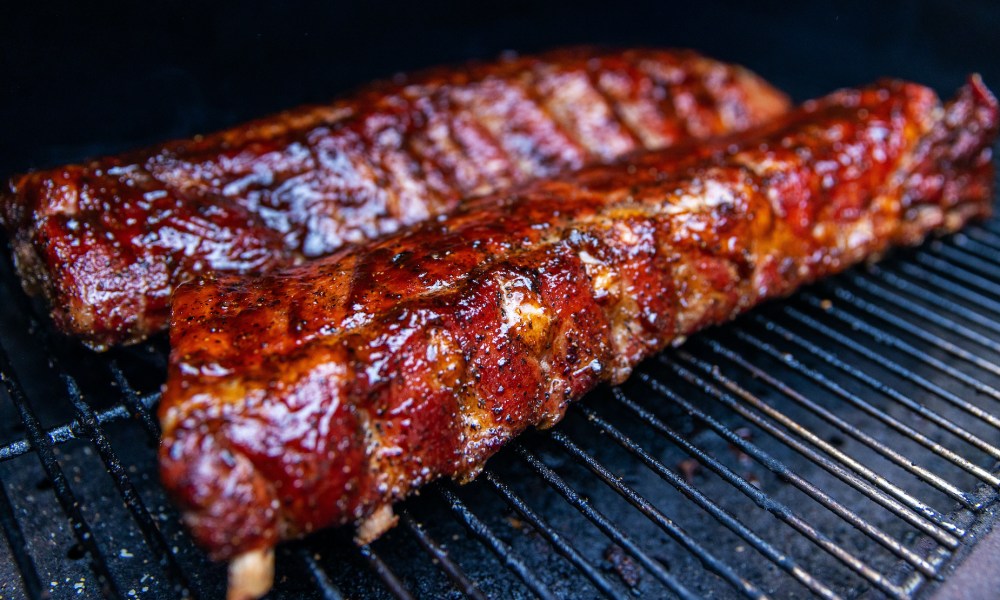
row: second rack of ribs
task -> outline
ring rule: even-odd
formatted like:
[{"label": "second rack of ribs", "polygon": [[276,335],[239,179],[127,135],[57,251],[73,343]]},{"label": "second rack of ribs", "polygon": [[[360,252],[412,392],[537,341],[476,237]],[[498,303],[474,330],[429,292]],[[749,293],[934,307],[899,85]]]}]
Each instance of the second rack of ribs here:
[{"label": "second rack of ribs", "polygon": [[10,232],[20,274],[28,291],[47,298],[56,326],[97,349],[137,341],[166,327],[171,292],[176,284],[205,271],[260,272],[330,253],[343,244],[361,242],[454,208],[459,200],[598,161],[611,160],[633,150],[658,148],[746,129],[787,110],[787,98],[747,71],[685,51],[573,49],[456,68],[443,68],[370,85],[329,105],[300,108],[211,135],[12,178],[7,195],[0,191],[0,220]]}]

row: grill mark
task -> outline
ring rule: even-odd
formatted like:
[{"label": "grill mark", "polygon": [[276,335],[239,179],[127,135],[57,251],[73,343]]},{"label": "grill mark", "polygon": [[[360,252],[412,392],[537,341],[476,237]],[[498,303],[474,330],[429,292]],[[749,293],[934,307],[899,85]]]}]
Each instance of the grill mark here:
[{"label": "grill mark", "polygon": [[[500,145],[503,152],[511,162],[515,183],[522,183],[533,178],[556,173],[575,163],[580,165],[587,152],[578,146],[560,129],[555,121],[533,96],[533,90],[522,81],[490,78],[478,84],[470,92],[470,101],[478,106],[465,107],[473,117]],[[501,114],[490,111],[488,104],[500,102]],[[492,127],[487,120],[488,115],[492,120],[503,119],[503,123]],[[569,150],[577,155],[569,161],[563,156]],[[526,144],[520,139],[529,137],[530,141]],[[527,116],[519,114],[527,111],[534,113]],[[552,161],[559,163],[553,168]]]},{"label": "grill mark", "polygon": [[716,71],[713,67],[709,66],[706,82],[707,83],[719,77],[719,85],[708,85],[707,89],[714,99],[713,105],[710,109],[716,117],[719,130],[727,130],[732,127],[746,126],[751,120],[749,110],[743,105],[749,98],[750,90],[741,88],[737,83],[741,74],[738,70],[723,72]]},{"label": "grill mark", "polygon": [[[585,71],[588,81],[592,89],[603,98],[610,110],[619,128],[630,138],[636,149],[640,149],[645,147],[641,137],[632,127],[622,115],[620,105],[600,84],[597,78],[597,71],[606,71],[607,67],[603,61],[599,62],[595,60],[596,65],[592,66],[589,60]],[[630,85],[634,88],[634,82]]]},{"label": "grill mark", "polygon": [[[498,137],[477,118],[477,114],[456,100],[453,95],[456,90],[449,90],[447,100],[450,107],[454,107],[454,111],[449,111],[447,120],[449,136],[455,145],[463,150],[462,162],[466,163],[464,156],[480,154],[479,150],[457,131],[459,126],[466,127],[474,134],[478,143],[485,143],[492,160],[500,162],[499,175],[505,181],[497,183],[503,185],[518,180],[519,171]],[[493,188],[487,183],[487,171],[472,167],[471,172],[475,174],[476,185],[470,189],[465,189],[460,182],[457,191],[477,195],[490,192]],[[471,85],[482,85],[479,83]]]},{"label": "grill mark", "polygon": [[678,87],[678,91],[672,94],[673,101],[677,114],[682,116],[688,133],[696,139],[703,139],[709,137],[719,129],[718,123],[711,121],[709,113],[716,100],[715,96],[708,90],[704,65],[700,61],[694,60],[695,69],[681,71],[685,74],[683,81]]},{"label": "grill mark", "polygon": [[[364,147],[362,155],[364,160],[372,170],[375,176],[373,183],[376,189],[386,195],[386,217],[397,219],[404,214],[398,187],[385,164],[385,158],[380,141],[377,138],[382,132],[393,127],[380,123],[372,123],[373,120],[386,118],[384,111],[379,111],[367,117],[361,125],[359,135]],[[402,123],[398,115],[393,114],[390,118],[395,127],[406,127],[405,119]],[[375,227],[381,231],[381,224],[376,220]]]},{"label": "grill mark", "polygon": [[[468,194],[477,195],[491,192],[494,186],[490,185],[490,175],[498,179],[495,185],[507,185],[515,179],[514,164],[498,139],[453,97],[453,90],[447,90],[439,96],[443,104],[440,115],[450,147],[443,151],[442,156],[450,155],[454,163],[452,196],[449,200],[449,207],[454,208],[461,196]],[[485,149],[490,161],[497,161],[498,167],[490,172],[481,165],[475,164],[474,159],[482,154]],[[471,173],[474,178],[474,185],[462,181],[462,175]],[[466,129],[474,135],[475,143],[466,135],[462,134],[461,129]]]},{"label": "grill mark", "polygon": [[[524,97],[536,107],[546,120],[548,124],[566,143],[568,148],[572,150],[578,157],[576,164],[562,165],[556,170],[560,171],[568,168],[579,168],[583,164],[580,160],[587,161],[592,160],[594,156],[577,137],[570,132],[552,113],[544,101],[538,88],[540,83],[539,74],[544,67],[549,67],[557,71],[566,69],[557,65],[539,62],[534,68],[527,70],[524,76],[529,82],[513,80],[524,92]],[[560,158],[566,151],[562,150],[556,153]]]},{"label": "grill mark", "polygon": [[[395,111],[395,120],[371,133],[378,138],[373,158],[377,160],[387,175],[388,187],[395,191],[397,202],[397,213],[391,217],[400,224],[407,224],[427,218],[431,213],[431,208],[438,200],[435,192],[426,185],[421,164],[409,150],[411,138],[419,134],[419,126],[413,118],[415,111],[410,100],[401,95],[391,97],[404,105]],[[382,225],[379,229],[384,233],[396,229]],[[389,135],[388,143],[383,143],[383,139]]]},{"label": "grill mark", "polygon": [[[302,183],[306,191],[315,190],[317,198],[303,198],[303,190],[295,188],[288,190],[287,199],[289,208],[288,221],[295,236],[295,243],[303,255],[309,255],[308,250],[312,236],[310,232],[317,226],[317,222],[327,218],[337,222],[338,230],[343,230],[345,214],[338,212],[334,214],[322,214],[318,211],[306,211],[304,207],[324,203],[329,192],[327,190],[340,178],[338,174],[332,172],[326,156],[327,151],[321,149],[320,144],[330,144],[334,131],[332,128],[325,136],[307,136],[306,145],[316,165],[314,177],[307,177]],[[315,184],[316,179],[322,179],[326,184],[325,189]],[[346,127],[345,122],[337,125],[338,130]],[[331,240],[327,237],[333,244],[343,240],[337,239]]]},{"label": "grill mark", "polygon": [[[282,239],[282,243],[290,252],[299,253],[303,236],[300,227],[296,226],[290,211],[281,207],[290,205],[289,201],[294,199],[282,197],[286,191],[286,186],[291,185],[292,190],[303,184],[299,182],[303,175],[315,170],[319,164],[318,158],[310,145],[300,136],[284,144],[283,152],[295,145],[305,149],[308,157],[297,165],[300,168],[277,172],[272,172],[273,184],[247,194],[245,199],[236,199],[236,203],[246,207],[251,213],[258,215],[277,236]],[[273,215],[266,217],[265,212],[277,213],[277,218]],[[296,242],[290,242],[289,236]]]},{"label": "grill mark", "polygon": [[590,160],[594,159],[594,155],[581,138],[578,131],[573,130],[565,123],[558,119],[548,104],[555,101],[555,96],[551,94],[546,98],[539,88],[547,77],[558,77],[572,72],[572,68],[563,68],[549,63],[541,62],[529,71],[529,83],[524,86],[526,96],[538,109],[553,128],[560,132],[563,137]]},{"label": "grill mark", "polygon": [[704,119],[711,123],[709,135],[714,135],[718,132],[724,130],[723,117],[718,111],[723,107],[726,93],[729,86],[727,82],[723,82],[721,86],[717,89],[710,84],[715,74],[712,65],[702,62],[702,69],[698,71],[699,90],[695,98],[699,100],[699,118]]},{"label": "grill mark", "polygon": [[[674,57],[662,56],[650,56],[644,53],[637,53],[628,57],[634,59],[633,68],[648,78],[655,88],[653,98],[658,111],[662,116],[662,123],[670,128],[670,130],[661,132],[661,137],[665,139],[668,146],[676,143],[677,139],[691,135],[687,120],[684,116],[678,113],[674,100],[675,89],[670,83],[663,80],[661,76],[650,63],[655,62],[658,68],[668,64],[671,69],[681,69],[680,65]],[[655,90],[659,91],[658,95]]]},{"label": "grill mark", "polygon": [[[521,179],[521,170],[516,164],[513,156],[507,150],[500,136],[493,132],[482,120],[482,116],[463,103],[455,100],[453,93],[450,98],[453,105],[457,107],[456,118],[469,117],[466,122],[475,133],[490,144],[496,157],[504,162],[503,170],[509,181],[516,182]],[[459,144],[468,151],[472,148],[461,139],[459,139]],[[480,174],[477,184],[478,189],[485,185]],[[490,80],[485,80],[472,85],[479,88],[484,85]],[[484,193],[489,193],[489,186],[485,186]],[[456,133],[451,128],[450,133]]]},{"label": "grill mark", "polygon": [[[286,246],[295,251],[297,255],[304,256],[303,250],[308,227],[308,223],[296,224],[294,220],[294,214],[288,209],[284,215],[290,230],[282,237]],[[323,173],[325,169],[313,141],[305,135],[301,142],[306,149],[314,166],[312,172],[319,174]],[[277,200],[278,202],[286,203],[290,206],[296,200],[293,198]],[[342,228],[343,222],[340,214],[332,216],[338,221],[338,225]],[[288,193],[294,196],[297,192],[291,189]]]},{"label": "grill mark", "polygon": [[[563,67],[552,65],[542,65],[534,71],[536,93],[542,98],[541,87],[549,88],[541,105],[555,120],[558,126],[587,152],[588,160],[600,159],[604,161],[613,160],[629,152],[642,147],[628,130],[621,127],[620,120],[616,118],[613,107],[592,81],[587,60],[577,60]],[[564,97],[565,85],[581,86],[578,96]],[[587,106],[594,106],[597,110],[583,109]],[[629,148],[622,148],[623,143]]]},{"label": "grill mark", "polygon": [[[437,94],[424,99],[416,98],[414,106],[420,112],[423,125],[419,132],[404,136],[404,150],[419,163],[421,171],[424,175],[423,179],[428,190],[435,194],[438,204],[435,208],[439,211],[446,211],[452,207],[458,186],[453,169],[446,168],[441,162],[445,149],[439,146],[437,142],[430,138],[430,131],[441,123],[453,148],[457,148],[457,144],[450,136],[450,128],[440,111],[435,110],[434,101],[442,96]],[[428,109],[424,110],[419,104],[422,100],[428,103]],[[432,149],[440,150],[434,153]]]},{"label": "grill mark", "polygon": [[[659,115],[652,114],[655,107],[655,101],[649,93],[649,88],[653,87],[648,77],[638,71],[630,61],[620,56],[602,58],[599,68],[590,69],[588,73],[597,91],[607,98],[622,128],[633,136],[638,148],[649,150],[659,146],[654,138],[662,138],[662,123],[657,122]],[[632,107],[636,123],[631,122],[628,105]]]},{"label": "grill mark", "polygon": [[[425,120],[422,126],[413,125],[401,134],[401,142],[398,149],[399,153],[403,156],[414,174],[409,178],[421,188],[424,201],[426,216],[440,212],[446,209],[448,204],[439,190],[431,183],[432,175],[441,173],[438,165],[431,163],[431,170],[427,169],[429,160],[419,151],[414,143],[414,139],[421,136],[425,130],[427,124]],[[414,219],[407,219],[406,224],[412,223]]]}]

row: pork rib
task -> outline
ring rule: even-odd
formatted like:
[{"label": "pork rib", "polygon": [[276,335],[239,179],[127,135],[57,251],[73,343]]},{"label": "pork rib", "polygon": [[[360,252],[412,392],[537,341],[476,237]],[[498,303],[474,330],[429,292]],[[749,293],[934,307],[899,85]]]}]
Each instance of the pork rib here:
[{"label": "pork rib", "polygon": [[163,425],[162,478],[183,509],[187,526],[216,559],[256,555],[280,541],[332,525],[355,523],[368,538],[392,521],[386,507],[442,475],[468,481],[494,452],[528,426],[549,427],[561,418],[568,404],[601,382],[622,382],[639,361],[709,324],[725,321],[763,301],[903,244],[916,244],[933,231],[951,231],[991,210],[993,173],[990,149],[997,132],[998,102],[975,76],[945,107],[930,89],[892,80],[810,101],[761,132],[697,151],[645,153],[465,203],[453,214],[410,227],[373,244],[343,250],[327,258],[254,278],[222,275],[181,285],[174,296],[169,376],[159,413]]},{"label": "pork rib", "polygon": [[0,194],[0,221],[8,228],[25,290],[46,297],[56,326],[97,349],[139,340],[166,327],[172,288],[179,282],[206,271],[260,272],[332,252],[346,242],[359,242],[454,208],[458,199],[646,148],[657,148],[745,129],[787,110],[787,99],[750,72],[684,51],[637,50],[620,52],[576,49],[451,69],[441,69],[373,84],[334,104],[301,108],[211,135],[17,177],[9,182],[9,194]]}]

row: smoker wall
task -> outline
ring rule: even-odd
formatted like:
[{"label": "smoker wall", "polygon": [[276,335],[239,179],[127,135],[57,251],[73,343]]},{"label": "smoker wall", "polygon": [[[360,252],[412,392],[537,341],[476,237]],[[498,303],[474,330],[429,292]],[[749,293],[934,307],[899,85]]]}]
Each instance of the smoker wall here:
[{"label": "smoker wall", "polygon": [[113,4],[23,2],[5,3],[0,19],[0,123],[0,175],[32,167],[47,166],[219,128],[305,102],[322,101],[363,81],[402,70],[472,58],[491,58],[504,49],[532,51],[570,43],[601,43],[623,45],[691,46],[716,57],[746,64],[799,99],[820,95],[838,86],[856,85],[886,74],[911,79],[951,92],[969,71],[982,71],[988,84],[1000,86],[1000,7],[985,0],[956,3],[943,0],[814,3],[706,0],[680,2],[581,0],[574,2],[428,2],[122,2]]}]

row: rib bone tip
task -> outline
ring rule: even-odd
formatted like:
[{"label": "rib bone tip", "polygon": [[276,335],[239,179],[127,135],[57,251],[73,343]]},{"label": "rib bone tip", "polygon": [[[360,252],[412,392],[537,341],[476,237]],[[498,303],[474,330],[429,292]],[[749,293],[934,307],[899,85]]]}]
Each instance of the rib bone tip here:
[{"label": "rib bone tip", "polygon": [[273,548],[253,550],[240,554],[230,562],[228,570],[228,585],[227,600],[256,600],[268,592],[273,585],[274,573],[274,552]]},{"label": "rib bone tip", "polygon": [[397,524],[398,518],[393,512],[391,505],[385,504],[377,509],[366,519],[359,524],[354,540],[359,545],[365,545],[372,542]]}]

